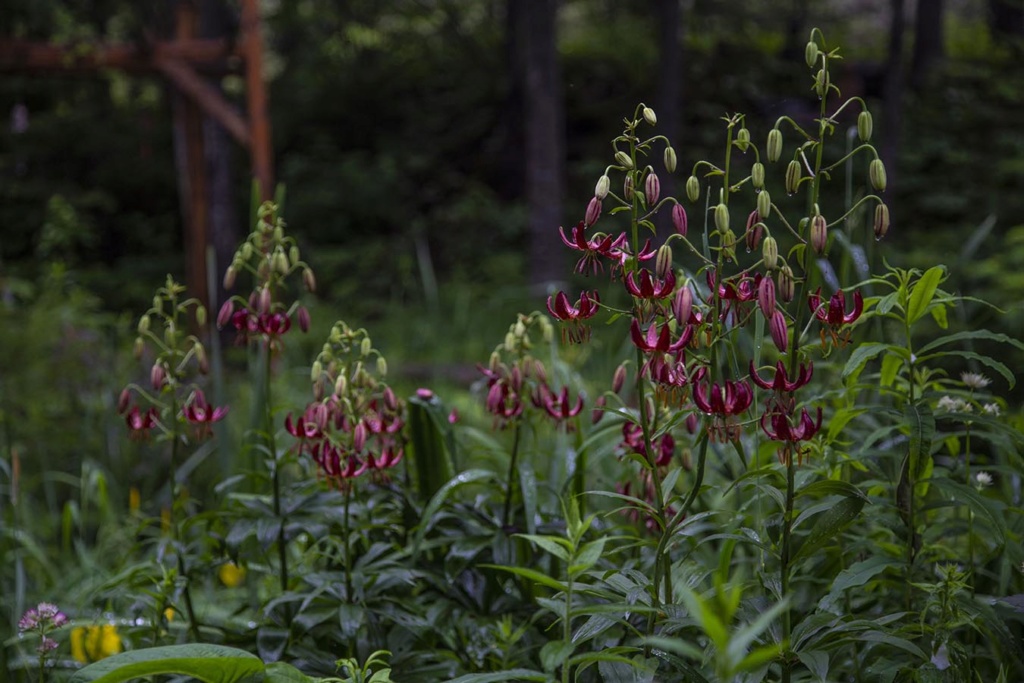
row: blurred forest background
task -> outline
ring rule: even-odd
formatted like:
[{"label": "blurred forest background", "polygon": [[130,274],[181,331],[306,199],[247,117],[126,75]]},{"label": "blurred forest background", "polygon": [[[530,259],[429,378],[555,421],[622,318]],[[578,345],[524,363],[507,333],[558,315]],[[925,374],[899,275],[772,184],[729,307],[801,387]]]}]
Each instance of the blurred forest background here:
[{"label": "blurred forest background", "polygon": [[[950,265],[955,289],[1009,310],[1005,317],[984,306],[968,307],[960,323],[1016,331],[1024,324],[1024,105],[1024,3],[1019,0],[630,0],[294,0],[262,1],[274,173],[287,190],[284,215],[321,283],[312,308],[326,326],[340,315],[357,324],[373,324],[385,353],[399,361],[441,363],[482,361],[517,310],[541,307],[547,284],[567,280],[572,264],[556,233],[581,218],[595,181],[611,158],[608,143],[640,100],[656,108],[660,131],[673,140],[681,164],[676,176],[664,181],[663,194],[679,193],[693,161],[721,154],[723,114],[742,111],[758,145],[779,115],[810,121],[817,106],[803,62],[803,47],[814,25],[843,53],[841,94],[861,94],[875,113],[876,140],[888,169],[893,228],[881,248],[867,245],[870,257],[903,266]],[[90,383],[62,363],[90,356],[92,368],[104,368],[102,347],[130,345],[127,318],[142,311],[168,271],[184,279],[186,243],[178,181],[181,139],[172,122],[176,93],[159,75],[109,69],[86,73],[28,70],[9,54],[0,61],[0,111],[10,118],[0,128],[0,279],[5,397],[53,381]],[[178,2],[6,0],[0,16],[0,42],[47,41],[84,56],[101,44],[146,46],[172,35]],[[210,237],[219,254],[218,280],[237,240],[249,230],[250,182],[249,156],[212,120],[203,126],[211,197]],[[233,40],[239,29],[239,2],[196,1],[199,37]],[[232,71],[205,74],[208,83],[244,107],[244,80]],[[703,224],[696,208],[690,224]]]}]

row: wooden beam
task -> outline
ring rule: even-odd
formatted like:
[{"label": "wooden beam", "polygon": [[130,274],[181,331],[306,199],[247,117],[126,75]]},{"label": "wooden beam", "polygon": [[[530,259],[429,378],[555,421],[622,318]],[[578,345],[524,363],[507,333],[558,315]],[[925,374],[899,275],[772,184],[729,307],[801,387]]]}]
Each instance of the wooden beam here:
[{"label": "wooden beam", "polygon": [[242,0],[241,11],[241,47],[245,62],[245,71],[247,98],[247,112],[251,136],[249,148],[254,176],[257,180],[262,201],[268,201],[273,197],[274,189],[272,145],[266,88],[263,75],[263,44],[261,31],[262,27],[257,0]]},{"label": "wooden beam", "polygon": [[188,65],[178,60],[169,58],[158,58],[154,61],[159,71],[185,95],[209,116],[219,122],[238,143],[244,147],[248,147],[250,143],[249,126],[239,112],[226,100],[221,92],[206,81]]},{"label": "wooden beam", "polygon": [[91,74],[100,69],[112,68],[137,73],[158,71],[158,61],[164,59],[180,60],[202,70],[211,70],[224,73],[240,71],[243,65],[240,52],[232,41],[224,39],[190,39],[171,41],[156,41],[145,45],[80,43],[75,45],[59,45],[29,41],[0,39],[0,71],[53,72]]}]

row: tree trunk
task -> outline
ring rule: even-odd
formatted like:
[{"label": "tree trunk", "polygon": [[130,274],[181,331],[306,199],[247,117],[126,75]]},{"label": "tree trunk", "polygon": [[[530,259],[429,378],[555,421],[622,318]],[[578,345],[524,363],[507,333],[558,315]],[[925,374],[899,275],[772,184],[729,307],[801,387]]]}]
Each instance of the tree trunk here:
[{"label": "tree trunk", "polygon": [[886,164],[889,188],[887,202],[892,210],[893,189],[896,185],[902,113],[902,100],[904,92],[903,54],[904,35],[905,31],[904,0],[891,0],[891,14],[887,64],[883,103],[883,119],[884,131],[882,149],[882,157]]},{"label": "tree trunk", "polygon": [[919,1],[916,8],[914,45],[910,76],[910,85],[916,91],[929,84],[931,75],[944,57],[943,24],[944,5],[942,0],[930,0],[926,2]]},{"label": "tree trunk", "polygon": [[561,75],[557,51],[556,30],[557,0],[508,0],[513,6],[512,12],[521,12],[519,27],[526,30],[518,43],[525,52],[525,119],[526,155],[525,177],[528,211],[530,282],[534,285],[546,285],[565,278],[565,255],[557,231],[562,221],[562,206],[564,190],[564,124]]},{"label": "tree trunk", "polygon": [[[680,37],[681,21],[680,0],[655,0],[655,15],[658,25],[659,55],[657,88],[655,102],[655,110],[658,116],[658,132],[668,138],[678,153],[683,146],[679,134],[682,112],[681,106],[683,85],[682,80],[682,49]],[[659,242],[663,242],[673,231],[670,210],[662,210],[656,217],[655,223],[658,230]],[[663,197],[674,196],[679,185],[674,174],[670,174],[654,164],[660,178]]]}]

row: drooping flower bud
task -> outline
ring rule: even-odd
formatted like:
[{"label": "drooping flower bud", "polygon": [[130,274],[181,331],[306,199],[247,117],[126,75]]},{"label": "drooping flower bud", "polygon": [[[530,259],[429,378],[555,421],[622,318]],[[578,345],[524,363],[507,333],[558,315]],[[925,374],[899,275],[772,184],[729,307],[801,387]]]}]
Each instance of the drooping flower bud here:
[{"label": "drooping flower bud", "polygon": [[616,162],[627,170],[631,170],[633,167],[633,163],[629,155],[625,152],[620,150],[615,153],[614,156]]},{"label": "drooping flower bud", "polygon": [[298,264],[300,260],[300,251],[298,245],[292,245],[289,250],[289,259],[292,264]]},{"label": "drooping flower bud", "polygon": [[360,355],[364,357],[368,356],[372,351],[372,343],[369,337],[363,337],[360,343]]},{"label": "drooping flower bud", "polygon": [[805,48],[805,62],[809,68],[813,68],[819,56],[819,47],[815,41],[811,40],[807,44]]},{"label": "drooping flower bud", "polygon": [[735,260],[736,235],[731,229],[727,229],[722,235],[722,246],[724,258],[731,262]]},{"label": "drooping flower bud", "polygon": [[162,389],[166,382],[166,372],[162,363],[158,362],[151,367],[151,384],[154,389],[158,391]]},{"label": "drooping flower bud", "polygon": [[691,175],[688,179],[686,185],[686,192],[688,199],[692,202],[696,202],[700,196],[700,183],[698,179],[695,175]]},{"label": "drooping flower bud", "polygon": [[677,233],[683,236],[687,235],[688,224],[687,215],[684,207],[680,204],[675,204],[672,209],[672,219],[674,228]]},{"label": "drooping flower bud", "polygon": [[828,239],[827,224],[823,216],[819,214],[812,217],[810,224],[810,243],[815,252],[820,255],[825,254]]},{"label": "drooping flower bud", "polygon": [[218,313],[216,324],[219,329],[228,325],[234,312],[234,304],[232,300],[228,298],[222,305]]},{"label": "drooping flower bud", "polygon": [[758,304],[763,315],[770,320],[776,308],[775,282],[769,277],[763,277],[760,281],[758,287]]},{"label": "drooping flower bud", "polygon": [[802,172],[800,164],[796,159],[790,161],[787,167],[785,177],[785,183],[786,191],[790,196],[798,191]]},{"label": "drooping flower bud", "polygon": [[285,254],[283,249],[279,248],[274,252],[272,258],[272,268],[278,273],[284,275],[288,273],[289,266],[286,254]]},{"label": "drooping flower bud", "polygon": [[874,190],[884,192],[886,188],[887,181],[886,172],[883,162],[880,159],[876,158],[869,163],[869,180]]},{"label": "drooping flower bud", "polygon": [[200,343],[196,343],[194,349],[199,371],[201,374],[205,375],[209,373],[209,361],[204,346]]},{"label": "drooping flower bud", "polygon": [[594,194],[597,199],[603,201],[607,195],[610,189],[610,178],[606,175],[602,175],[597,182],[595,186]]},{"label": "drooping flower bud", "polygon": [[736,140],[736,145],[740,152],[745,153],[749,147],[750,141],[750,135],[749,130],[743,127],[737,131]]},{"label": "drooping flower bud", "polygon": [[131,393],[128,388],[124,388],[120,393],[117,404],[117,410],[118,414],[123,414],[127,411],[130,404],[131,397]]},{"label": "drooping flower bud", "polygon": [[655,111],[649,107],[644,107],[642,111],[642,115],[644,119],[649,125],[653,126],[657,124],[657,117]]},{"label": "drooping flower bud", "polygon": [[664,151],[663,158],[663,163],[665,168],[668,173],[674,173],[677,166],[677,158],[676,153],[671,146],[667,146]]},{"label": "drooping flower bud", "polygon": [[340,397],[344,396],[345,392],[347,388],[347,384],[348,380],[344,374],[339,374],[335,382],[334,391],[334,395]]},{"label": "drooping flower bud", "polygon": [[207,312],[205,306],[198,304],[195,309],[195,317],[197,324],[201,326],[205,326],[207,318]]},{"label": "drooping flower bud", "polygon": [[260,290],[258,302],[258,310],[261,315],[269,313],[271,308],[272,300],[272,296],[269,287],[264,287]]},{"label": "drooping flower bud", "polygon": [[774,127],[769,133],[767,138],[766,155],[769,162],[776,162],[781,157],[783,145],[783,140],[781,131]]},{"label": "drooping flower bud", "polygon": [[783,302],[788,303],[792,301],[795,295],[795,283],[793,271],[788,264],[783,263],[779,270],[777,278],[777,295]]},{"label": "drooping flower bud", "polygon": [[242,244],[239,251],[243,261],[248,261],[252,257],[253,253],[253,245],[247,241]]},{"label": "drooping flower bud", "polygon": [[659,279],[665,279],[672,270],[673,258],[672,249],[669,244],[663,244],[658,250],[656,254],[655,269],[655,273]]},{"label": "drooping flower bud", "polygon": [[756,162],[752,165],[751,174],[751,183],[755,190],[760,191],[764,188],[765,172],[764,165],[760,162]]},{"label": "drooping flower bud", "polygon": [[136,360],[140,359],[143,353],[145,347],[145,343],[142,337],[136,337],[133,346],[133,355]]},{"label": "drooping flower bud", "polygon": [[632,201],[634,194],[634,182],[633,178],[631,174],[627,174],[624,180],[623,191],[623,196],[626,201]]},{"label": "drooping flower bud", "polygon": [[150,330],[151,322],[149,314],[146,314],[141,317],[137,326],[137,331],[139,335],[143,335]]},{"label": "drooping flower bud", "polygon": [[868,142],[871,138],[873,130],[873,119],[871,114],[868,110],[864,110],[858,115],[857,126],[858,136],[862,142]]},{"label": "drooping flower bud", "polygon": [[773,271],[778,265],[778,248],[776,240],[770,235],[766,236],[762,245],[762,257],[766,268]]},{"label": "drooping flower bud", "polygon": [[764,232],[764,225],[760,220],[760,216],[755,208],[748,216],[744,237],[748,253],[758,248]]},{"label": "drooping flower bud", "polygon": [[882,239],[887,233],[889,229],[890,221],[889,208],[883,203],[879,203],[875,209],[873,229],[876,240]]},{"label": "drooping flower bud", "polygon": [[305,268],[302,275],[305,286],[309,292],[316,292],[316,281],[315,276],[313,272],[310,268]]},{"label": "drooping flower bud", "polygon": [[379,356],[376,361],[377,372],[380,377],[385,377],[387,374],[388,368],[386,360],[383,356]]},{"label": "drooping flower bud", "polygon": [[728,206],[723,203],[719,203],[715,208],[714,217],[716,229],[723,234],[729,229],[729,213]]},{"label": "drooping flower bud", "polygon": [[652,172],[647,175],[645,182],[645,196],[648,207],[653,207],[657,202],[660,196],[661,187],[659,177],[654,173]]},{"label": "drooping flower bud", "polygon": [[591,415],[592,420],[592,424],[596,425],[600,422],[604,415],[606,402],[606,397],[602,395],[595,400]]},{"label": "drooping flower bud", "polygon": [[819,98],[824,98],[829,90],[830,82],[830,76],[827,70],[823,66],[817,73],[815,77],[815,82],[814,89]]},{"label": "drooping flower bud", "polygon": [[673,299],[672,307],[672,311],[677,323],[681,327],[688,324],[692,313],[693,300],[693,296],[689,287],[685,285],[678,289]]},{"label": "drooping flower bud", "polygon": [[625,383],[627,376],[627,371],[626,364],[622,362],[616,369],[613,374],[612,385],[612,391],[617,394],[621,391]]},{"label": "drooping flower bud", "polygon": [[311,321],[309,311],[303,306],[299,306],[296,312],[297,321],[301,331],[305,333],[309,331]]},{"label": "drooping flower bud", "polygon": [[588,204],[585,215],[585,225],[589,227],[594,225],[600,216],[602,208],[602,201],[595,195]]},{"label": "drooping flower bud", "polygon": [[769,216],[771,212],[771,196],[767,190],[762,190],[757,197],[757,211],[761,220],[763,220]]},{"label": "drooping flower bud", "polygon": [[772,339],[778,350],[783,353],[787,350],[788,344],[788,331],[785,317],[781,310],[776,310],[770,320],[769,328]]}]

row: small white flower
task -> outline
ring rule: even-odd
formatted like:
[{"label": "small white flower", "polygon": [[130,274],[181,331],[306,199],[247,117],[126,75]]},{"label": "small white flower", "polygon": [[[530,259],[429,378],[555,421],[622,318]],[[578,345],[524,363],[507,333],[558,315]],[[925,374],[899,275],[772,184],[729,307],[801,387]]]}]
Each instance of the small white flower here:
[{"label": "small white flower", "polygon": [[983,471],[976,472],[975,478],[978,485],[979,489],[990,486],[993,481],[992,475],[987,472]]},{"label": "small white flower", "polygon": [[963,372],[961,375],[961,379],[965,386],[973,390],[979,390],[985,388],[991,383],[990,379],[979,373],[967,372]]},{"label": "small white flower", "polygon": [[958,412],[963,403],[960,399],[956,399],[948,395],[946,395],[939,399],[936,408],[941,411],[952,412]]},{"label": "small white flower", "polygon": [[1001,410],[998,404],[994,403],[986,403],[983,407],[984,413],[994,416],[998,416],[1001,414]]}]

